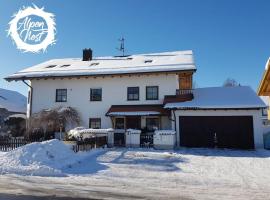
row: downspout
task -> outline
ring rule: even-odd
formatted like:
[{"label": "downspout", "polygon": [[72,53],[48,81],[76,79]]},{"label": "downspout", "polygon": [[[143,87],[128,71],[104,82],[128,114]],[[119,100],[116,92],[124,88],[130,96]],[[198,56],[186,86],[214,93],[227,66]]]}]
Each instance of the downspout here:
[{"label": "downspout", "polygon": [[28,130],[30,124],[29,123],[30,121],[29,120],[32,114],[32,100],[33,94],[32,96],[33,92],[33,87],[30,85],[24,80],[21,81],[30,88],[30,94],[28,96],[28,103],[30,104],[29,107],[29,117],[26,124],[26,129]]},{"label": "downspout", "polygon": [[177,136],[177,132],[176,128],[177,128],[176,124],[176,120],[175,109],[172,109],[173,114],[174,116],[174,121],[173,119],[174,123],[175,136],[176,146],[178,146]]}]

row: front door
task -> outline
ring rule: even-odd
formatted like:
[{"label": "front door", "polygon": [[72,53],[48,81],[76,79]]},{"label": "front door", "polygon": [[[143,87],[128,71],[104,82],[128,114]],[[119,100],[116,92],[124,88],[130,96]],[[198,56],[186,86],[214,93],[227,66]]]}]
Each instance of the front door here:
[{"label": "front door", "polygon": [[126,128],[129,129],[141,129],[141,117],[139,116],[127,116],[126,119]]}]

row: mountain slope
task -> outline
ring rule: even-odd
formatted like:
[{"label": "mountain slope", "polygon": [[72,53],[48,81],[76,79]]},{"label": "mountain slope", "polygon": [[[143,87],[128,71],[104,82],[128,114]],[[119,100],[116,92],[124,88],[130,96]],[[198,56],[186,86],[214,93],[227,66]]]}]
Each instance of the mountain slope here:
[{"label": "mountain slope", "polygon": [[26,113],[27,99],[25,96],[15,91],[14,91],[3,89],[0,88],[0,108],[4,108],[11,112],[15,112]]}]

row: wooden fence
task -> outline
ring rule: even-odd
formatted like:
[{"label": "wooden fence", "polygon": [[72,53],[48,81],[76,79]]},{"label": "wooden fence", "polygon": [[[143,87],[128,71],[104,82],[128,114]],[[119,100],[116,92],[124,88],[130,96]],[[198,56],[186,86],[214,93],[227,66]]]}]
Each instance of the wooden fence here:
[{"label": "wooden fence", "polygon": [[[107,145],[107,137],[105,136],[101,137],[95,137],[87,139],[83,141],[77,141],[75,145],[73,145],[73,148],[74,152],[82,151],[86,151],[90,150],[94,148],[105,147],[103,146]],[[43,142],[40,140],[32,140],[21,138],[1,138],[0,136],[0,151],[4,151],[5,152],[13,150],[17,148],[33,142]]]},{"label": "wooden fence", "polygon": [[105,147],[107,144],[107,136],[103,136],[101,137],[97,137],[89,138],[83,141],[77,141],[75,145],[73,145],[73,151],[75,152],[84,151],[88,151],[94,148],[96,148]]},{"label": "wooden fence", "polygon": [[0,138],[0,151],[9,151],[13,150],[17,148],[33,142],[38,142],[35,140],[29,140],[21,138]]}]

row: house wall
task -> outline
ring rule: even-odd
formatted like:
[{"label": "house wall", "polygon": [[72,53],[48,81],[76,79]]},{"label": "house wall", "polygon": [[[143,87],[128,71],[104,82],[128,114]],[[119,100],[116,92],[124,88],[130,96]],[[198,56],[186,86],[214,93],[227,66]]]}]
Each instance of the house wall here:
[{"label": "house wall", "polygon": [[[262,116],[262,110],[215,110],[217,111],[211,110],[184,110],[186,111],[181,110],[177,110],[175,111],[176,121],[176,134],[177,146],[180,146],[179,123],[179,116],[253,116],[253,120],[254,138],[255,148],[262,148],[264,147],[263,142],[263,126],[261,118]],[[172,122],[172,127],[174,130],[174,122]]]},{"label": "house wall", "polygon": [[[32,80],[31,85],[33,88],[32,113],[36,113],[43,109],[51,108],[61,106],[71,106],[78,110],[82,119],[82,126],[89,127],[89,118],[101,118],[101,128],[109,128],[112,126],[110,118],[105,116],[106,113],[111,105],[124,105],[131,104],[129,105],[142,104],[162,104],[163,102],[164,95],[174,95],[178,86],[178,76],[171,74],[163,74],[161,75],[150,75],[130,76],[98,77],[93,77],[76,79],[78,78],[68,79],[69,78],[62,79]],[[134,86],[140,86],[140,101],[127,101],[127,87],[131,87]],[[146,86],[159,86],[159,100],[146,100]],[[102,101],[94,102],[90,100],[90,88],[102,88]],[[67,89],[67,102],[55,102],[56,89]],[[162,121],[170,126],[169,120],[162,117]],[[28,113],[29,111],[29,105],[28,107]]]}]

